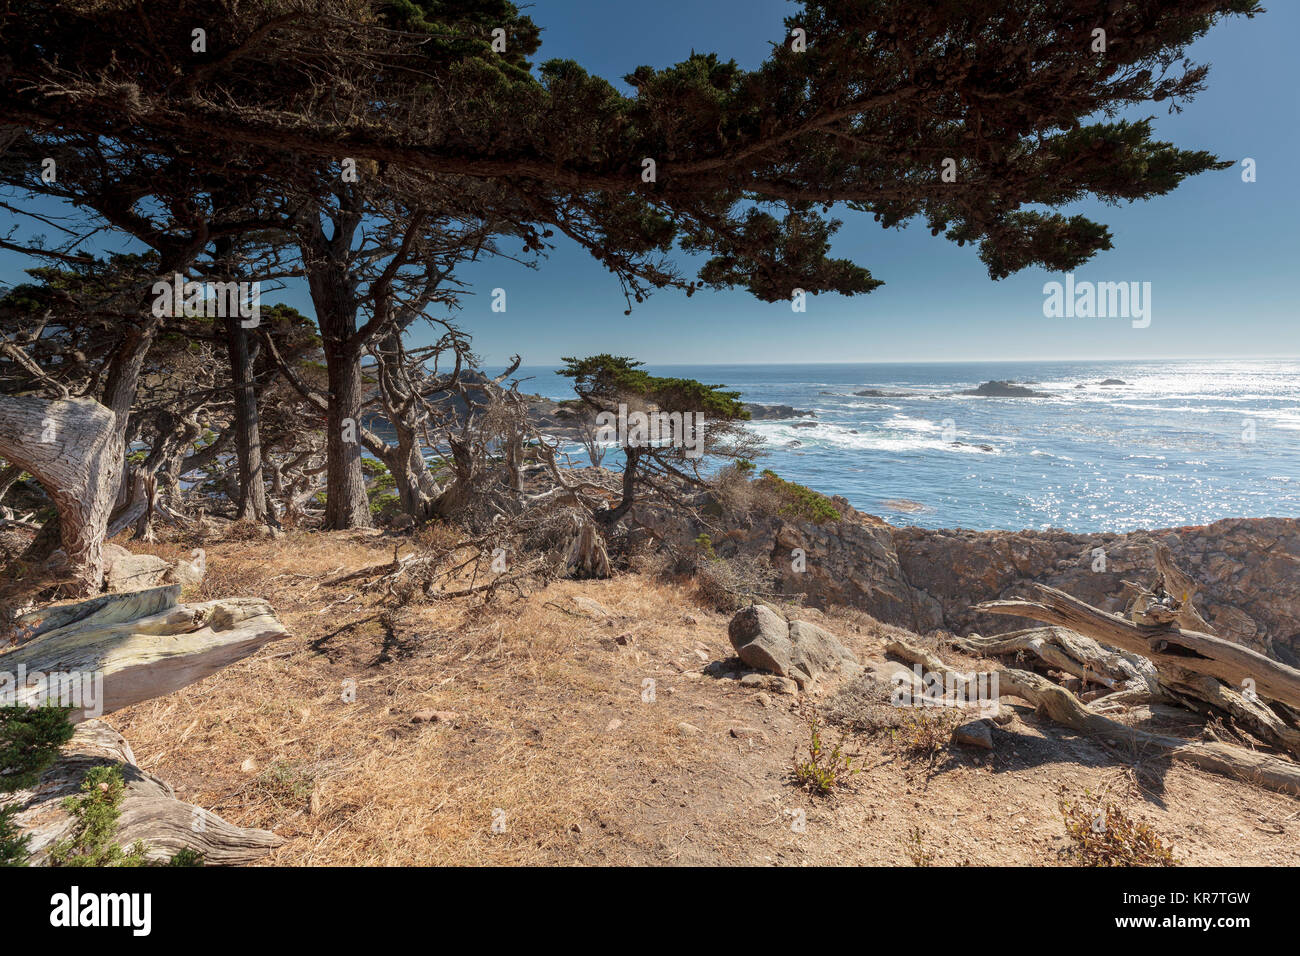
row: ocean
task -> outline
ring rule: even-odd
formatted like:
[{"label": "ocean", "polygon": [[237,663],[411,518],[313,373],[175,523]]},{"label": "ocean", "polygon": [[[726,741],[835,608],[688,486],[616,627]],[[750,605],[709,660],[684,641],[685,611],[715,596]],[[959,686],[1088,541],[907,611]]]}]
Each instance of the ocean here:
[{"label": "ocean", "polygon": [[[841,494],[856,507],[896,524],[977,529],[1062,529],[1079,532],[1113,532],[1204,523],[1227,517],[1300,517],[1300,360],[770,365],[646,365],[650,373],[688,377],[738,390],[745,401],[816,411],[816,419],[753,422],[750,427],[767,441],[759,466],[828,495]],[[571,382],[550,368],[524,367],[518,374],[521,390],[556,399],[572,397]],[[956,394],[990,380],[1011,380],[1048,396],[1040,398],[987,398]],[[579,447],[567,447],[576,462],[585,462]],[[869,388],[889,395],[855,396]],[[1124,385],[1100,385],[1109,378]]]}]

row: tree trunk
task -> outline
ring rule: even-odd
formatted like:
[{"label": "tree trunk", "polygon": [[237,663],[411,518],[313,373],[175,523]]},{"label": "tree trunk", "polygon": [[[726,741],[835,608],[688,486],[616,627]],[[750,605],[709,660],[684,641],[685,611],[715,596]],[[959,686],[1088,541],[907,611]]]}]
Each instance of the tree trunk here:
[{"label": "tree trunk", "polygon": [[247,332],[237,315],[225,318],[228,354],[231,367],[235,436],[239,478],[239,491],[235,512],[236,520],[263,521],[266,515],[266,496],[262,465],[257,398],[252,379],[252,369]]},{"label": "tree trunk", "polygon": [[360,428],[360,412],[363,390],[359,352],[344,343],[332,342],[328,337],[324,340],[329,388],[329,408],[327,418],[327,500],[325,524],[326,529],[367,528],[372,526],[362,462],[362,450],[359,438]]},{"label": "tree trunk", "polygon": [[113,411],[90,398],[51,400],[28,396],[0,396],[0,455],[33,475],[58,507],[61,543],[67,558],[66,589],[73,597],[96,593],[102,584],[104,539],[110,510],[116,497],[124,458],[124,433]]}]

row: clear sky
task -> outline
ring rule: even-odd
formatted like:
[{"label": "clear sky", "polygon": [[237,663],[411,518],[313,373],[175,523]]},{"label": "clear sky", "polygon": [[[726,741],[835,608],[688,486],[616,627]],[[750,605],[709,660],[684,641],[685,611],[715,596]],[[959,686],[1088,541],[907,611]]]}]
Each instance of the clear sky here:
[{"label": "clear sky", "polygon": [[[793,314],[788,303],[764,304],[742,292],[658,293],[628,316],[617,281],[566,239],[534,271],[503,259],[477,264],[463,272],[473,292],[456,318],[490,365],[517,351],[528,365],[553,364],[563,355],[613,352],[655,363],[793,362],[1300,356],[1300,313],[1295,290],[1300,250],[1294,226],[1300,198],[1299,59],[1293,45],[1300,32],[1300,3],[1271,0],[1267,15],[1225,21],[1191,49],[1192,59],[1212,64],[1207,89],[1180,114],[1168,115],[1160,103],[1134,116],[1154,115],[1157,135],[1182,147],[1207,149],[1225,159],[1257,161],[1257,182],[1243,183],[1239,167],[1195,177],[1166,197],[1113,208],[1090,202],[1072,208],[1110,226],[1116,247],[1076,270],[1076,280],[1151,282],[1151,324],[1139,330],[1123,318],[1044,318],[1043,283],[1060,277],[1035,268],[994,283],[974,251],[931,236],[922,224],[885,232],[867,216],[845,210],[832,253],[866,265],[885,285],[867,296],[809,296],[805,314]],[[538,58],[568,57],[614,82],[640,64],[667,66],[698,49],[755,67],[783,33],[782,21],[797,5],[779,0],[542,0],[527,10],[544,31]],[[25,259],[0,254],[0,280],[18,281]],[[306,290],[296,286],[264,301],[285,300],[311,314]],[[507,290],[507,312],[491,312],[491,289]]]},{"label": "clear sky", "polygon": [[[1152,323],[1143,330],[1122,319],[1044,319],[1042,284],[1056,277],[1036,268],[993,283],[972,247],[959,248],[916,223],[902,231],[883,231],[870,217],[846,211],[832,251],[865,265],[886,284],[866,297],[809,296],[806,314],[794,315],[788,304],[764,304],[741,292],[659,293],[627,317],[617,282],[575,247],[560,245],[536,272],[508,263],[487,264],[468,272],[477,295],[466,301],[460,319],[484,356],[493,362],[520,351],[528,364],[549,364],[562,355],[614,352],[658,363],[784,362],[1259,356],[1300,355],[1300,309],[1295,292],[1300,259],[1295,220],[1300,203],[1298,114],[1300,3],[1274,0],[1262,18],[1226,20],[1191,49],[1192,59],[1213,64],[1207,89],[1180,114],[1168,115],[1159,103],[1140,115],[1155,115],[1157,135],[1182,147],[1207,149],[1226,159],[1255,158],[1258,181],[1243,184],[1239,169],[1205,173],[1164,197],[1114,208],[1086,202],[1075,209],[1111,226],[1115,247],[1076,271],[1077,280],[1152,282]],[[570,57],[613,81],[642,64],[665,66],[698,51],[713,51],[751,67],[760,63],[796,5],[778,0],[661,0],[653,4],[598,0],[542,0],[527,12],[545,30],[539,57]],[[507,289],[507,313],[490,312],[490,290]]]}]

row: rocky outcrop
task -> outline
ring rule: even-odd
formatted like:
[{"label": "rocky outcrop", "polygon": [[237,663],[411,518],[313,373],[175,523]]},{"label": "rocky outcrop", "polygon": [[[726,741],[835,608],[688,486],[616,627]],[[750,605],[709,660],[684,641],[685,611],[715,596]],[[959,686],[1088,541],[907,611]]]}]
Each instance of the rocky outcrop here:
[{"label": "rocky outcrop", "polygon": [[999,380],[984,383],[974,389],[968,390],[960,393],[966,395],[992,397],[1051,397],[1048,393],[1038,392],[1023,386]]},{"label": "rocky outcrop", "polygon": [[[820,525],[784,523],[757,538],[772,555],[783,591],[803,594],[812,605],[842,604],[861,608],[877,618],[923,634],[938,627],[958,633],[997,634],[1022,626],[1005,618],[972,610],[981,601],[1027,596],[1030,582],[1048,584],[1110,612],[1123,613],[1124,580],[1145,581],[1155,575],[1153,544],[1167,544],[1176,563],[1201,584],[1202,612],[1220,635],[1295,666],[1300,660],[1300,520],[1279,518],[1229,519],[1208,525],[1121,534],[1076,534],[1060,531],[985,532],[895,527],[847,508],[842,521]],[[806,567],[801,573],[791,570],[790,550],[804,548]]]},{"label": "rocky outcrop", "polygon": [[810,410],[800,410],[788,405],[766,405],[754,403],[744,403],[744,408],[750,413],[750,420],[756,421],[761,420],[779,420],[799,418],[815,417],[815,412]]}]

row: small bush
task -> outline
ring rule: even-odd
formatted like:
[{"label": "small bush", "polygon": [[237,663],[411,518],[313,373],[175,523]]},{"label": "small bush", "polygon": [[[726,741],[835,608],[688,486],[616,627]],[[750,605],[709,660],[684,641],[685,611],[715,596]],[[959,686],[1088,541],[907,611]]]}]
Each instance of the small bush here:
[{"label": "small bush", "polygon": [[54,845],[49,852],[49,863],[53,866],[128,867],[144,865],[146,848],[140,840],[125,850],[111,839],[116,829],[120,811],[119,807],[125,788],[120,767],[116,765],[103,765],[91,768],[81,784],[81,796],[65,798],[63,806],[75,819],[72,837]]},{"label": "small bush", "polygon": [[315,773],[309,769],[291,763],[277,762],[271,766],[255,780],[255,786],[263,795],[277,804],[286,807],[299,807],[307,805],[315,788]]},{"label": "small bush", "polygon": [[1065,857],[1076,865],[1094,867],[1160,866],[1167,867],[1177,865],[1172,845],[1164,842],[1149,824],[1131,819],[1115,804],[1096,800],[1086,792],[1084,802],[1070,801],[1062,791],[1059,806],[1071,844],[1064,852]]},{"label": "small bush", "polygon": [[947,748],[953,731],[960,722],[960,716],[947,708],[918,707],[907,709],[898,726],[891,730],[891,739],[907,754],[914,757],[933,760]]},{"label": "small bush", "polygon": [[763,471],[753,484],[773,495],[777,514],[795,520],[821,524],[841,521],[842,516],[827,497],[802,485],[784,480],[769,469]]},{"label": "small bush", "polygon": [[793,766],[792,775],[796,784],[817,795],[827,796],[844,783],[844,778],[860,772],[861,763],[855,766],[850,755],[843,751],[847,733],[842,731],[834,745],[823,740],[823,726],[815,709],[808,707],[803,716],[808,725],[809,741],[805,755],[801,755],[797,746],[792,758]]},{"label": "small bush", "polygon": [[766,557],[759,555],[737,555],[730,558],[714,558],[699,565],[695,573],[695,581],[702,599],[717,610],[725,612],[735,610],[756,600],[770,600],[776,597],[774,573]]},{"label": "small bush", "polygon": [[927,867],[933,864],[934,854],[927,848],[927,832],[922,828],[918,826],[912,828],[909,832],[906,847],[909,858],[913,866],[920,867]]},{"label": "small bush", "polygon": [[75,729],[68,719],[70,708],[51,706],[30,707],[24,706],[0,707],[0,793],[29,788],[37,783],[41,775],[55,760],[61,747],[72,737]]}]

